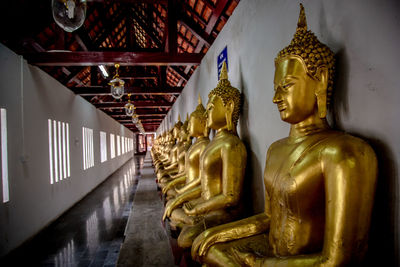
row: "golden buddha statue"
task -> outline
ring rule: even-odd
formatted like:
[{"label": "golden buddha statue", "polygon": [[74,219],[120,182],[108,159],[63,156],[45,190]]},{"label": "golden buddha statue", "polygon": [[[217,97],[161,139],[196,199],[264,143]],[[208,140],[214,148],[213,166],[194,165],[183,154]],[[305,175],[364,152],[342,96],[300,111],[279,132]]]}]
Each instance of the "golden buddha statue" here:
[{"label": "golden buddha statue", "polygon": [[164,139],[166,134],[166,132],[164,132],[157,136],[157,137],[154,141],[154,142],[153,146],[151,150],[151,154],[153,161],[154,166],[157,162],[159,162],[163,146],[165,145]]},{"label": "golden buddha statue", "polygon": [[166,150],[169,155],[166,159],[166,161],[163,161],[162,164],[156,165],[157,178],[160,179],[164,174],[173,169],[177,169],[178,165],[178,150],[179,144],[178,139],[180,131],[182,126],[182,122],[180,120],[180,116],[178,116],[178,122],[177,122],[172,130],[172,148],[170,145]]},{"label": "golden buddha statue", "polygon": [[187,115],[186,121],[183,124],[179,133],[176,153],[177,155],[177,162],[178,164],[176,168],[165,169],[161,177],[160,175],[159,180],[161,188],[164,188],[168,182],[175,178],[175,176],[180,175],[184,173],[185,167],[185,155],[188,150],[192,144],[192,139],[189,134],[188,129],[188,127],[189,119]]},{"label": "golden buddha statue", "polygon": [[157,136],[154,146],[152,148],[151,153],[153,161],[153,164],[156,164],[160,159],[162,149],[164,145],[164,141],[165,135],[166,132],[164,132]]},{"label": "golden buddha statue", "polygon": [[367,249],[369,227],[377,175],[377,163],[375,154],[369,145],[360,139],[341,132],[331,130],[326,121],[326,108],[329,101],[334,68],[334,59],[332,51],[318,40],[311,31],[307,31],[304,9],[301,4],[300,16],[296,33],[290,45],[280,52],[275,61],[274,96],[273,101],[277,106],[282,120],[291,124],[289,136],[274,143],[268,149],[264,174],[265,194],[265,209],[263,213],[244,219],[208,229],[198,236],[192,245],[192,257],[213,266],[353,266],[359,264]]},{"label": "golden buddha statue", "polygon": [[173,129],[169,130],[171,131],[166,131],[163,136],[162,143],[162,145],[160,149],[160,153],[158,157],[156,162],[154,162],[155,168],[157,172],[159,168],[163,166],[163,164],[167,162],[169,158],[169,153],[174,144],[173,139],[172,133]]},{"label": "golden buddha statue", "polygon": [[[196,138],[196,140],[193,144],[185,154],[185,165],[184,172],[178,174],[169,182],[167,184],[162,190],[163,194],[167,194],[169,196],[175,196],[179,193],[182,193],[196,186],[200,186],[200,156],[210,141],[208,137],[209,135],[209,130],[206,126],[206,111],[202,103],[201,99],[199,94],[198,105],[195,110],[195,111],[191,113],[189,120],[188,128],[189,134],[192,138]],[[180,186],[185,185],[182,187]]]},{"label": "golden buddha statue", "polygon": [[[226,66],[224,63],[221,73],[220,80],[216,88],[210,92],[206,110],[207,114],[207,127],[216,130],[216,135],[207,146],[201,156],[200,167],[200,174],[201,184],[194,188],[185,192],[167,203],[164,215],[164,217],[168,216],[173,224],[182,226],[182,230],[178,238],[178,246],[185,248],[190,247],[195,237],[209,227],[225,223],[233,220],[239,218],[242,212],[241,198],[243,181],[247,155],[245,146],[236,134],[236,126],[239,116],[241,95],[237,89],[231,86],[227,76]],[[177,208],[177,207],[184,203],[183,208]]]}]

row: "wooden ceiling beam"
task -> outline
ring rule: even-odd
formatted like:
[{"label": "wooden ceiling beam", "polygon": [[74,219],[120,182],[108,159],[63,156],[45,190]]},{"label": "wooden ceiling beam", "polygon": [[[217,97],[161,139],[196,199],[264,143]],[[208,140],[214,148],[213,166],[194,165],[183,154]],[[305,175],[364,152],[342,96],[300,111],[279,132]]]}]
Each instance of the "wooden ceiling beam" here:
[{"label": "wooden ceiling beam", "polygon": [[[167,3],[167,0],[113,0],[113,2],[121,3],[126,4],[139,4],[143,3],[152,4],[159,3],[163,4]],[[107,0],[87,0],[87,2],[100,3],[104,3],[109,1]]]},{"label": "wooden ceiling beam", "polygon": [[[183,89],[183,87],[171,87],[167,86],[162,88],[135,87],[125,87],[125,94],[129,93],[133,95],[179,95]],[[70,88],[74,93],[80,95],[84,96],[99,95],[111,95],[109,86],[93,86],[91,87],[74,87]]]},{"label": "wooden ceiling beam", "polygon": [[[213,12],[212,16],[206,26],[205,33],[205,34],[210,35],[216,24],[219,17],[221,17],[223,10],[225,9],[228,2],[227,0],[220,0],[216,8],[213,8]],[[194,51],[194,53],[199,53],[201,52],[204,45],[207,44],[204,39],[199,39],[199,41]],[[187,73],[186,74],[190,71],[190,67],[188,65],[183,73]]]},{"label": "wooden ceiling beam", "polygon": [[174,71],[183,79],[186,81],[190,80],[189,79],[188,75],[183,71],[181,71],[178,67],[174,66],[171,66],[171,67],[173,70]]},{"label": "wooden ceiling beam", "polygon": [[[182,7],[183,9],[183,13],[182,10],[180,15],[185,14],[187,13],[185,11],[189,12],[191,14],[190,16],[196,20],[198,21],[195,23],[199,23],[205,26],[207,25],[207,21],[195,11],[186,1],[182,0],[177,0]],[[214,8],[211,9],[214,10]]]},{"label": "wooden ceiling beam", "polygon": [[206,33],[211,34],[211,33],[215,26],[218,20],[222,14],[229,0],[219,0],[217,3],[217,5],[212,13],[211,18],[210,18],[205,30]]},{"label": "wooden ceiling beam", "polygon": [[176,0],[168,0],[167,15],[167,25],[166,30],[167,40],[165,50],[170,53],[175,54],[177,53],[177,19],[176,4]]},{"label": "wooden ceiling beam", "polygon": [[[150,114],[150,116],[165,116],[169,111],[169,109],[163,110],[159,108],[156,108],[152,110],[147,109],[143,109],[139,107],[135,110],[137,115],[142,116],[146,116]],[[106,111],[108,115],[113,116],[117,116],[122,115],[126,116],[125,111],[121,110],[117,110],[115,111]]]},{"label": "wooden ceiling beam", "polygon": [[[157,122],[159,123],[164,119],[160,118],[152,119],[154,118],[144,118],[143,120],[143,118],[139,120],[143,123],[153,122]],[[132,120],[130,119],[119,119],[118,122],[125,123],[132,123]]]},{"label": "wooden ceiling beam", "polygon": [[[149,123],[142,123],[144,128],[146,128],[146,126],[158,126],[161,124],[157,122],[151,122]],[[136,125],[132,122],[128,123],[130,122],[124,122],[120,123],[123,124],[125,126],[134,126]]]},{"label": "wooden ceiling beam", "polygon": [[[138,114],[136,111],[136,114],[140,117],[138,118],[143,117],[162,117],[159,119],[164,120],[162,119],[166,116],[167,112],[160,114],[155,113],[155,114],[150,113],[146,114],[147,113],[143,114]],[[123,118],[130,117],[125,114],[116,115],[112,114],[111,114],[110,116],[114,118]]]},{"label": "wooden ceiling beam", "polygon": [[[169,108],[174,104],[169,102],[164,101],[160,102],[161,101],[133,101],[133,104],[138,108]],[[128,102],[104,102],[102,103],[94,103],[93,105],[101,109],[119,109],[119,108],[123,109],[125,104]]]},{"label": "wooden ceiling beam", "polygon": [[77,81],[77,80],[80,82],[76,82],[79,84],[80,84],[84,85],[82,83],[78,83],[81,82],[77,79],[77,78],[80,73],[85,69],[83,68],[82,68],[75,70],[71,71],[70,75],[67,76],[63,84],[66,85],[71,82],[73,81]]},{"label": "wooden ceiling beam", "polygon": [[84,52],[42,52],[25,54],[24,56],[30,64],[40,66],[82,66],[105,65],[113,65],[118,62],[121,66],[150,65],[199,65],[204,54],[182,53],[176,54],[174,55],[169,53],[157,52],[92,52],[86,51]]},{"label": "wooden ceiling beam", "polygon": [[[104,30],[100,33],[98,38],[95,41],[93,45],[94,49],[99,48],[102,43],[106,40],[106,38],[110,36],[111,34],[126,16],[125,11],[123,10],[118,9],[118,13],[113,15],[110,22],[110,20],[105,20],[105,15],[103,20],[104,21],[102,21],[104,25]],[[109,40],[112,41],[114,40]]]},{"label": "wooden ceiling beam", "polygon": [[163,47],[161,42],[157,37],[153,31],[149,27],[146,23],[139,15],[137,11],[137,10],[132,9],[129,11],[133,12],[133,17],[146,33],[150,38],[156,45],[159,48]]},{"label": "wooden ceiling beam", "polygon": [[[97,108],[102,109],[119,110],[121,110],[125,107],[121,106],[108,106],[107,104],[103,105],[102,104],[104,103],[99,104],[94,104]],[[144,106],[140,107],[143,109],[146,108],[150,109],[163,108],[168,108],[172,107],[168,105],[164,106],[156,105],[151,105],[149,104],[148,106]]]},{"label": "wooden ceiling beam", "polygon": [[182,24],[193,33],[196,37],[198,39],[202,41],[208,46],[209,46],[213,43],[214,39],[211,35],[206,33],[203,29],[189,18],[188,17],[186,14],[180,14],[179,21]]}]

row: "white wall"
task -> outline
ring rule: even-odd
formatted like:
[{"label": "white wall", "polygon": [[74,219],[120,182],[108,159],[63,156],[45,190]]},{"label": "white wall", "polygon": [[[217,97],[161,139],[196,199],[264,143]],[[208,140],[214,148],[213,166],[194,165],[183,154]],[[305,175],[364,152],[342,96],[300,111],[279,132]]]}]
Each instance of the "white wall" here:
[{"label": "white wall", "polygon": [[[337,128],[366,139],[373,147],[379,159],[379,177],[370,238],[370,262],[389,266],[399,258],[399,181],[398,172],[400,161],[400,126],[398,117],[400,116],[400,91],[398,77],[400,57],[399,49],[400,37],[400,1],[392,0],[379,1],[375,0],[303,0],[309,28],[337,54],[337,74],[334,101],[334,111],[331,119]],[[273,142],[288,135],[289,125],[281,121],[276,106],[272,103],[273,91],[274,59],[279,51],[289,44],[295,32],[299,11],[299,2],[290,0],[242,0],[194,73],[180,96],[158,131],[171,128],[177,119],[179,112],[182,118],[188,112],[192,112],[196,106],[198,92],[206,104],[208,94],[217,84],[217,55],[228,45],[229,77],[232,84],[244,93],[244,105],[238,132],[248,149],[247,184],[251,184],[250,192],[255,213],[262,210],[264,197],[262,176],[267,148]]]},{"label": "white wall", "polygon": [[[133,137],[132,132],[92,105],[80,96],[76,96],[67,88],[38,68],[27,64],[22,58],[0,44],[0,107],[7,109],[8,147],[8,157],[10,201],[6,203],[0,202],[0,257],[32,236],[59,216],[97,186],[131,157],[133,152],[128,153],[110,160],[110,133],[131,138]],[[71,177],[54,184],[50,185],[49,163],[48,119],[66,122],[70,124],[70,155]],[[94,167],[83,171],[82,132],[82,126],[93,129],[94,161]],[[100,163],[100,136],[99,131],[107,132],[107,161]]]}]

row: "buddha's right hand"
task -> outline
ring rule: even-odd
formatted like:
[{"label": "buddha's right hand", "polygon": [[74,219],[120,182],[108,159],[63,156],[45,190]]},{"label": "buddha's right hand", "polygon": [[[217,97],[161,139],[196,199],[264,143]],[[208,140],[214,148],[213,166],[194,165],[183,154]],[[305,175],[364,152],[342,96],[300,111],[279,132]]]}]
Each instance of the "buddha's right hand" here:
[{"label": "buddha's right hand", "polygon": [[171,183],[168,183],[162,190],[162,194],[165,195],[167,193],[171,186]]},{"label": "buddha's right hand", "polygon": [[196,237],[192,245],[191,252],[192,258],[196,260],[196,256],[201,257],[205,255],[210,247],[216,243],[217,243],[216,240],[218,240],[218,229],[216,232],[215,229],[216,227],[212,228],[210,228],[204,231],[199,235]]},{"label": "buddha's right hand", "polygon": [[170,217],[172,212],[175,208],[175,203],[174,199],[168,201],[165,207],[165,210],[163,216],[163,221],[167,218],[165,217]]}]

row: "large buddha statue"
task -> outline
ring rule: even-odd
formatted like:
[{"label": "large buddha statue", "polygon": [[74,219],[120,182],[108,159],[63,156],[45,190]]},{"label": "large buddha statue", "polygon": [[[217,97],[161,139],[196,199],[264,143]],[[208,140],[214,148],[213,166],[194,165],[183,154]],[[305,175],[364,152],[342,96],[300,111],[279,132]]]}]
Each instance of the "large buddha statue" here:
[{"label": "large buddha statue", "polygon": [[185,154],[185,167],[183,172],[178,174],[172,178],[172,180],[164,187],[162,191],[164,194],[168,194],[168,196],[175,196],[179,193],[182,193],[196,186],[200,185],[200,156],[210,141],[208,137],[209,135],[209,130],[206,126],[206,118],[205,109],[202,103],[201,99],[199,94],[198,105],[195,110],[191,114],[189,118],[188,130],[191,137],[196,139],[193,144]]},{"label": "large buddha statue", "polygon": [[192,246],[192,256],[202,262],[216,266],[354,266],[360,263],[367,249],[369,227],[377,174],[377,163],[375,154],[369,145],[360,139],[341,132],[330,129],[326,121],[326,108],[331,94],[334,63],[333,53],[328,47],[318,41],[312,32],[307,30],[304,10],[301,5],[300,17],[296,33],[290,45],[279,53],[275,61],[274,95],[273,101],[277,106],[282,120],[291,125],[289,136],[274,143],[268,149],[264,174],[265,194],[265,208],[264,212],[248,218],[211,228],[205,231],[197,237]]},{"label": "large buddha statue", "polygon": [[[240,217],[242,210],[241,199],[243,182],[247,156],[245,146],[236,134],[236,125],[239,117],[240,105],[240,92],[235,88],[231,86],[227,76],[226,66],[224,63],[221,73],[220,80],[216,88],[210,92],[206,110],[207,114],[207,127],[216,130],[216,135],[207,146],[201,155],[200,164],[200,174],[201,184],[194,188],[185,192],[167,203],[164,216],[170,216],[170,220],[176,225],[180,224],[182,228],[178,238],[178,246],[185,248],[190,247],[195,237],[207,228],[234,220]],[[183,208],[176,208],[183,204]]]}]

